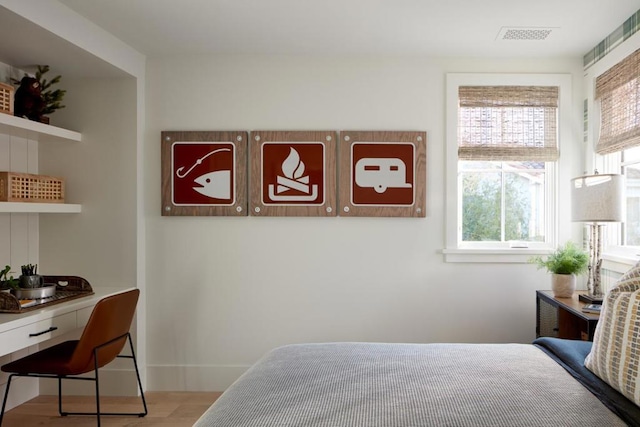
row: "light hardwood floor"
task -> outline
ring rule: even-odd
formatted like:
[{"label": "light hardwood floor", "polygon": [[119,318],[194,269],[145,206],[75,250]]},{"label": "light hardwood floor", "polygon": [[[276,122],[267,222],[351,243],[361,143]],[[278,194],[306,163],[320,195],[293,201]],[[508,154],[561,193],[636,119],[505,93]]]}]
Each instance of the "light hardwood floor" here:
[{"label": "light hardwood floor", "polygon": [[[149,412],[147,416],[142,418],[134,416],[101,416],[101,425],[107,427],[150,426],[190,427],[222,393],[216,392],[147,392],[145,395]],[[2,427],[60,426],[96,426],[96,417],[90,416],[74,416],[60,417],[57,408],[57,396],[39,396],[7,412],[2,423]],[[101,410],[108,412],[133,412],[142,411],[142,405],[140,399],[136,397],[115,397],[103,396],[101,400]],[[90,412],[95,410],[95,399],[90,395],[80,397],[64,397],[63,401],[64,409],[69,411]]]}]

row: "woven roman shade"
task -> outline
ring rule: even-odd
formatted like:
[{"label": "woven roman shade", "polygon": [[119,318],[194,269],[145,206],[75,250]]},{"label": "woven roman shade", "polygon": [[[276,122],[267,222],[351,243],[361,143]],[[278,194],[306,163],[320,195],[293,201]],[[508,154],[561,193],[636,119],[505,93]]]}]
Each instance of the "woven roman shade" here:
[{"label": "woven roman shade", "polygon": [[595,99],[600,101],[601,111],[601,121],[600,136],[596,146],[596,153],[601,154],[607,154],[640,145],[640,48],[601,75],[596,80],[596,90]]},{"label": "woven roman shade", "polygon": [[556,161],[559,155],[557,140],[557,119],[559,88],[555,86],[459,86],[458,140],[458,157],[462,160],[537,161]]}]

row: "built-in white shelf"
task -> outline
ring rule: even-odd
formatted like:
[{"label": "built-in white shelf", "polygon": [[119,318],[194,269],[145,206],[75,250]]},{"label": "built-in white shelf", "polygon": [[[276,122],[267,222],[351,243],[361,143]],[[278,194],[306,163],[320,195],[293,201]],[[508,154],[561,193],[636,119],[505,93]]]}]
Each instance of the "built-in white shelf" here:
[{"label": "built-in white shelf", "polygon": [[81,204],[50,203],[38,203],[8,202],[0,202],[0,213],[81,213]]},{"label": "built-in white shelf", "polygon": [[[82,138],[81,133],[33,121],[23,118],[0,113],[0,133],[15,134],[20,132],[18,131],[32,132],[40,136],[46,137],[45,139],[73,141],[81,142]],[[38,140],[41,138],[33,138]]]},{"label": "built-in white shelf", "polygon": [[[83,139],[81,133],[53,126],[6,114],[0,113],[0,133],[12,135],[23,136],[27,138],[45,142],[54,141],[64,141],[79,142]],[[0,213],[81,213],[81,205],[77,204],[53,203],[44,203],[0,202]]]}]

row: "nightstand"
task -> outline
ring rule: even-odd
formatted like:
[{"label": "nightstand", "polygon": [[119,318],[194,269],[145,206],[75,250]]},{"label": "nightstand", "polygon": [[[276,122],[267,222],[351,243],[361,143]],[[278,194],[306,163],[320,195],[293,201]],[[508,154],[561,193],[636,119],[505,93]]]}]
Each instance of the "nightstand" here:
[{"label": "nightstand", "polygon": [[599,319],[599,314],[586,313],[582,312],[582,308],[587,304],[579,300],[578,296],[587,291],[576,291],[571,298],[557,298],[553,296],[553,292],[549,290],[538,290],[536,293],[536,336],[540,338],[544,336],[571,339],[592,341],[596,326]]}]

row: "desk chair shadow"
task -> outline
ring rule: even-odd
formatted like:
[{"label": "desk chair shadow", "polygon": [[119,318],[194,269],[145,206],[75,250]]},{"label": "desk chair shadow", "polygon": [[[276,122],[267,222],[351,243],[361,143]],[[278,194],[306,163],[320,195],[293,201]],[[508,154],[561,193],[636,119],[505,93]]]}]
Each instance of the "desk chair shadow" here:
[{"label": "desk chair shadow", "polygon": [[[130,329],[139,296],[139,289],[129,291],[103,298],[95,306],[79,340],[67,341],[42,350],[2,366],[0,370],[10,373],[7,384],[0,415],[0,426],[1,426],[11,382],[14,376],[23,377],[58,378],[58,409],[61,416],[74,415],[97,415],[97,425],[100,426],[100,415],[136,415],[143,418],[148,413],[130,333]],[[129,358],[133,360],[144,412],[140,413],[106,413],[100,411],[99,384],[98,368],[105,366],[118,357]],[[96,413],[80,412],[65,412],[62,408],[62,379],[91,381],[95,381]],[[132,355],[119,355],[128,340]],[[94,377],[77,376],[94,371]]]}]

